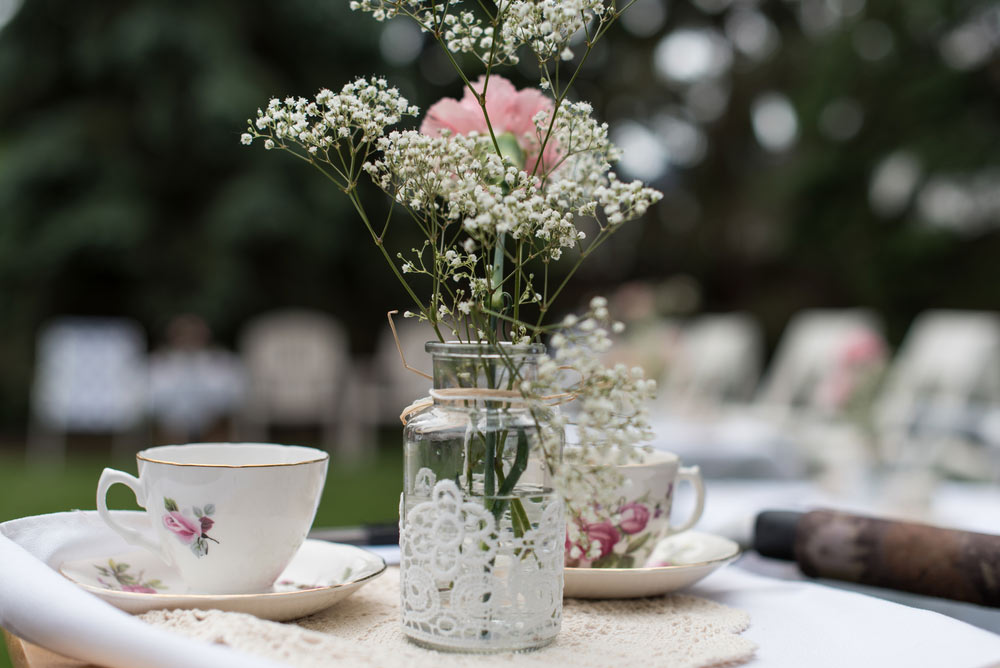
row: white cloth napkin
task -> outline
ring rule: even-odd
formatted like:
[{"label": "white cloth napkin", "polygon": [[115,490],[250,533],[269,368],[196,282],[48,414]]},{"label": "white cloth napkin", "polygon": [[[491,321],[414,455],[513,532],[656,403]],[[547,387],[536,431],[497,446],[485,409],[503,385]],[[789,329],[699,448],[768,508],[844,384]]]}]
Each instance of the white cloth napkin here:
[{"label": "white cloth napkin", "polygon": [[[219,646],[193,640],[150,626],[115,608],[79,588],[55,571],[64,561],[111,555],[135,550],[103,524],[96,512],[75,511],[19,519],[0,524],[0,625],[21,638],[61,654],[111,668],[143,666],[151,668],[226,668],[278,668],[278,664]],[[116,511],[119,520],[137,529],[143,526],[145,513]]]}]

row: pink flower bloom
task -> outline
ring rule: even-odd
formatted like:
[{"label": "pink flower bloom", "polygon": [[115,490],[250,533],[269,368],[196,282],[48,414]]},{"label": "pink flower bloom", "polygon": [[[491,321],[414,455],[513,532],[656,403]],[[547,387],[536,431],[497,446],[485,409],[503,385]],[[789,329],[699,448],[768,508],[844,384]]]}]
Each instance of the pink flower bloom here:
[{"label": "pink flower bloom", "polygon": [[176,534],[182,543],[189,544],[202,534],[200,528],[186,518],[178,511],[172,511],[163,516],[163,520],[164,526],[170,531]]},{"label": "pink flower bloom", "polygon": [[604,522],[587,524],[584,530],[592,544],[596,542],[600,547],[600,554],[597,558],[603,557],[611,553],[614,547],[620,540],[620,534],[610,522],[606,521]]},{"label": "pink flower bloom", "polygon": [[841,354],[841,362],[846,365],[854,366],[883,361],[886,355],[886,346],[880,335],[868,330],[858,330],[846,341]]},{"label": "pink flower bloom", "polygon": [[157,593],[155,589],[149,587],[138,585],[123,585],[121,589],[126,592],[133,592],[140,593],[153,594]]},{"label": "pink flower bloom", "polygon": [[[538,159],[540,143],[533,119],[539,111],[553,112],[553,101],[537,89],[524,89],[519,92],[509,80],[493,74],[486,88],[486,110],[495,135],[512,134],[525,155],[525,171],[531,173]],[[430,136],[439,136],[446,130],[454,134],[466,135],[472,132],[488,135],[489,131],[483,111],[472,92],[466,87],[462,100],[443,98],[429,108],[419,131]],[[546,145],[540,170],[553,167],[558,161],[559,155],[554,138],[550,138]],[[482,75],[473,85],[477,92],[482,93],[486,78]]]},{"label": "pink flower bloom", "polygon": [[643,530],[646,526],[650,518],[650,510],[643,504],[634,502],[623,505],[620,511],[621,519],[618,527],[627,534],[634,534]]},{"label": "pink flower bloom", "polygon": [[828,376],[819,386],[817,392],[817,401],[821,407],[837,410],[842,409],[850,402],[858,387],[865,379],[864,373],[879,369],[886,361],[887,349],[884,341],[880,335],[867,329],[858,329],[845,339],[840,349],[836,364]]}]

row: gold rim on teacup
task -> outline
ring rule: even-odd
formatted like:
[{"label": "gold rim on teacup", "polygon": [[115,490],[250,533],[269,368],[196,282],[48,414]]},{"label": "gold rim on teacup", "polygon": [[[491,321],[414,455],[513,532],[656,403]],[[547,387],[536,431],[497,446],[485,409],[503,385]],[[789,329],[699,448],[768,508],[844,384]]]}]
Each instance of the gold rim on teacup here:
[{"label": "gold rim on teacup", "polygon": [[[140,451],[136,455],[136,459],[149,463],[183,467],[218,468],[232,469],[249,468],[263,468],[297,466],[318,463],[329,459],[329,453],[305,446],[288,446],[279,444],[259,443],[229,443],[222,442],[218,443],[177,444],[158,446]],[[282,462],[259,464],[222,464],[179,462],[152,458],[144,455],[145,453],[166,448],[189,447],[195,448],[213,446],[262,446],[278,448],[298,448],[316,452],[321,455],[313,459],[293,462]]]}]

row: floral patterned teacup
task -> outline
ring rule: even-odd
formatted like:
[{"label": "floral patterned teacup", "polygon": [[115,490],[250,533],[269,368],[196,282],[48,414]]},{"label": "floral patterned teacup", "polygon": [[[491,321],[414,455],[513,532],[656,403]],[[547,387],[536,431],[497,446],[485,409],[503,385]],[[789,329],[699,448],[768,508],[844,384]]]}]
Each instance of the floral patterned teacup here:
[{"label": "floral patterned teacup", "polygon": [[[301,546],[311,526],[324,484],[329,456],[321,450],[296,446],[218,443],[164,446],[147,449],[137,454],[139,478],[114,469],[105,469],[98,482],[97,505],[101,518],[126,541],[149,550],[175,568],[192,591],[209,594],[232,594],[261,592],[271,586]],[[118,482],[132,489],[140,506],[144,507],[153,529],[152,535],[122,526],[107,509],[106,498],[108,489]]]},{"label": "floral patterned teacup", "polygon": [[[579,512],[567,522],[565,561],[567,567],[600,568],[631,568],[656,565],[646,563],[659,541],[668,536],[689,529],[700,519],[704,504],[704,486],[698,466],[681,467],[679,459],[674,453],[657,451],[646,454],[643,463],[625,465],[617,467],[625,480],[616,493],[617,501],[613,507],[602,507],[584,502],[571,503]],[[691,515],[682,525],[671,524],[670,517],[676,483],[687,480],[694,486],[696,494],[695,506]]]}]

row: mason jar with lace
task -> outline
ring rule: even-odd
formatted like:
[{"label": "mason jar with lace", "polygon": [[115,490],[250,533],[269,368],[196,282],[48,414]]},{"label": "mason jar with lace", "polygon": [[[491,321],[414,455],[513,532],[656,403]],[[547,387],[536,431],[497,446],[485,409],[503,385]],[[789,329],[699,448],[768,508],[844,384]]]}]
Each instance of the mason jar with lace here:
[{"label": "mason jar with lace", "polygon": [[547,462],[560,455],[564,435],[552,423],[552,409],[525,402],[518,388],[521,382],[535,379],[542,345],[427,343],[433,362],[433,386],[430,399],[414,405],[404,416],[404,487],[400,507],[401,601],[403,632],[415,643],[443,651],[489,652],[528,650],[544,646],[554,639],[561,626],[565,528],[561,496],[552,489]]}]

